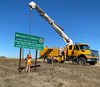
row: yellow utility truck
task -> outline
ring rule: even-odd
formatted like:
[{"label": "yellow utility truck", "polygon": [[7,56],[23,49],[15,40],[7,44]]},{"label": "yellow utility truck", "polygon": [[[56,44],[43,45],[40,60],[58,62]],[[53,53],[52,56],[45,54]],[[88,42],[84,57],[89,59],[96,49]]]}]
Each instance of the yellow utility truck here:
[{"label": "yellow utility truck", "polygon": [[[77,44],[74,44],[67,46],[67,52],[66,57],[67,57],[66,61],[69,61],[76,62],[78,64],[82,65],[86,65],[88,63],[91,65],[95,65],[99,59],[99,56],[98,51],[94,50],[90,50],[90,46],[87,44],[79,43],[75,43]],[[49,54],[53,54],[54,56],[54,60],[59,61],[60,59],[61,58],[62,58],[62,62],[64,62],[65,61],[64,57],[64,53],[63,52],[64,48],[62,47],[55,47],[47,48],[49,47],[44,47],[44,49],[42,50],[40,50],[40,58],[43,58],[46,63],[48,60],[48,56]]]},{"label": "yellow utility truck", "polygon": [[[87,65],[86,64],[86,63],[90,63],[90,65],[95,65],[99,59],[99,56],[98,51],[92,50],[90,50],[90,48],[88,44],[84,44],[80,43],[73,44],[73,42],[63,31],[65,30],[63,29],[58,25],[54,22],[55,21],[51,19],[35,2],[31,2],[27,5],[29,5],[31,9],[30,8],[30,13],[32,9],[36,9],[40,14],[40,16],[42,16],[53,28],[61,37],[65,43],[66,45],[67,52],[66,56],[67,58],[65,59],[70,60],[73,62],[77,62],[77,64]],[[55,47],[51,48],[45,47],[44,48],[41,52],[40,50],[40,58],[43,58],[46,62],[49,54],[53,54],[54,56],[54,60],[55,58],[58,62],[61,57],[63,62],[65,60],[64,58],[64,54],[63,52],[64,48],[62,47]]]}]

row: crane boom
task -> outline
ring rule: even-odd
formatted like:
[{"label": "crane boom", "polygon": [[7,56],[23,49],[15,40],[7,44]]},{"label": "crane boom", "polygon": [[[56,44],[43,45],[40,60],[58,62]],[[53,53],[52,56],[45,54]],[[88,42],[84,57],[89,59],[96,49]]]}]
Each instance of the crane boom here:
[{"label": "crane boom", "polygon": [[30,12],[32,9],[36,9],[40,14],[40,16],[42,16],[54,29],[62,38],[66,44],[67,46],[74,43],[73,42],[63,31],[65,30],[63,29],[58,25],[54,22],[55,21],[51,19],[39,6],[34,2],[31,2],[27,5],[29,5],[31,9],[30,8]]}]

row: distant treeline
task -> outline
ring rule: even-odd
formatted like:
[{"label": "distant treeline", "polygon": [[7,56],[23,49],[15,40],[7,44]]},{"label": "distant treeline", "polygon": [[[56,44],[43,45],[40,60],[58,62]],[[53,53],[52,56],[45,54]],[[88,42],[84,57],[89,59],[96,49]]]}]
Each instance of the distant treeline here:
[{"label": "distant treeline", "polygon": [[0,56],[0,58],[7,58],[4,56]]}]

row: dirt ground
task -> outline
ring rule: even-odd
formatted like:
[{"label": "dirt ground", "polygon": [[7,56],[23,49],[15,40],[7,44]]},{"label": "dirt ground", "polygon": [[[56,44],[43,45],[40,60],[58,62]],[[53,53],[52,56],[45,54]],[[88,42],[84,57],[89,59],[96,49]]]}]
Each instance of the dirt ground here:
[{"label": "dirt ground", "polygon": [[19,64],[19,60],[17,59],[11,59],[7,58],[3,59],[1,57],[0,62],[0,87],[100,87],[100,62],[98,62],[98,64],[94,66],[88,66],[90,65],[85,66],[74,64],[70,62],[66,62],[62,64],[60,64],[54,63],[52,68],[52,64],[42,63],[42,61],[38,59],[37,66],[38,64],[37,69],[35,72],[34,67],[34,61],[33,59],[31,67],[31,71],[30,73],[26,73],[24,68],[25,66],[25,62],[23,59],[21,62],[21,72],[20,74],[18,70]]}]

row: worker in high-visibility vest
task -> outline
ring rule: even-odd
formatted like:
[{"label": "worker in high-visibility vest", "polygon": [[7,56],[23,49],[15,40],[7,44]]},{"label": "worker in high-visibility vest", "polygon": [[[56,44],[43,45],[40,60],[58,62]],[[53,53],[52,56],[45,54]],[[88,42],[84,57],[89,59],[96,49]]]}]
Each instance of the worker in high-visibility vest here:
[{"label": "worker in high-visibility vest", "polygon": [[64,53],[64,57],[66,61],[66,50],[67,52],[66,47],[65,46],[63,51]]},{"label": "worker in high-visibility vest", "polygon": [[26,71],[27,64],[27,60],[26,59],[29,58],[29,54],[28,53],[26,58],[25,56],[25,71]]},{"label": "worker in high-visibility vest", "polygon": [[27,64],[26,73],[27,71],[30,72],[30,67],[32,59],[31,60],[31,56],[30,54],[29,58],[25,59],[27,60]]},{"label": "worker in high-visibility vest", "polygon": [[48,64],[52,62],[51,61],[52,56],[53,55],[49,54],[48,59]]}]

